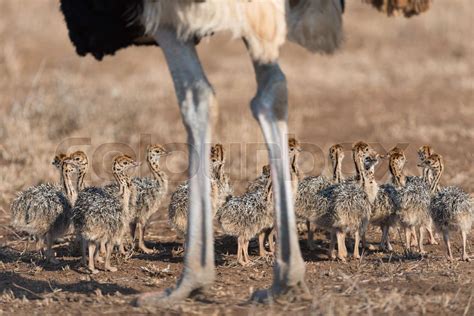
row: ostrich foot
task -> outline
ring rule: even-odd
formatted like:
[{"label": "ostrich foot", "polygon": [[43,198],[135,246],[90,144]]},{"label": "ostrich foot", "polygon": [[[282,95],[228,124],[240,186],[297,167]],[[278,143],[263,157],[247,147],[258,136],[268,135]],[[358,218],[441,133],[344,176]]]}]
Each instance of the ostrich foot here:
[{"label": "ostrich foot", "polygon": [[362,249],[365,249],[371,251],[375,251],[377,250],[376,246],[375,246],[372,244],[367,244],[367,246]]},{"label": "ostrich foot", "polygon": [[429,242],[430,245],[439,245],[438,241],[434,238],[432,239],[430,239]]},{"label": "ostrich foot", "polygon": [[187,299],[195,296],[202,293],[205,289],[213,283],[214,276],[210,276],[212,277],[208,277],[206,281],[186,281],[185,279],[179,284],[177,288],[173,289],[167,289],[163,292],[152,292],[143,294],[138,297],[132,304],[138,307],[150,308],[159,307],[170,307]]},{"label": "ostrich foot", "polygon": [[92,274],[98,274],[99,272],[100,271],[94,268],[90,269],[92,268],[89,268],[89,273]]},{"label": "ostrich foot", "polygon": [[146,254],[150,254],[154,253],[154,249],[149,248],[147,247],[143,244],[144,245],[140,245],[139,248],[140,250]]},{"label": "ostrich foot", "polygon": [[250,261],[244,260],[240,259],[242,260],[238,260],[238,262],[240,265],[245,267],[246,266],[250,263]]},{"label": "ostrich foot", "polygon": [[278,285],[274,284],[271,288],[263,290],[258,290],[252,294],[251,301],[259,303],[270,304],[275,302],[285,304],[283,303],[294,302],[312,301],[312,296],[305,282],[303,280],[292,286],[284,285],[286,286]]},{"label": "ostrich foot", "polygon": [[382,250],[392,252],[393,250],[393,248],[391,244],[389,243],[382,243],[381,242],[380,247]]}]

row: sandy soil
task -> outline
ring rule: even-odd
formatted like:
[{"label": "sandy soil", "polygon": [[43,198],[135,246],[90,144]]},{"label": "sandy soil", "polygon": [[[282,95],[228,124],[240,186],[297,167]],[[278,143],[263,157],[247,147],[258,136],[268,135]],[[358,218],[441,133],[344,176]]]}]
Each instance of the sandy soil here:
[{"label": "sandy soil", "polygon": [[[9,205],[16,192],[36,183],[56,180],[56,173],[49,163],[56,152],[83,149],[94,163],[88,184],[102,184],[110,180],[110,159],[121,150],[142,159],[147,143],[162,143],[175,152],[163,164],[171,179],[170,193],[186,176],[187,159],[185,137],[171,81],[161,51],[155,48],[131,48],[99,63],[90,58],[78,58],[69,42],[56,1],[2,0],[0,6],[0,162],[0,311],[10,314],[39,314],[146,313],[129,304],[139,293],[162,290],[175,284],[182,268],[182,255],[176,253],[182,242],[166,224],[167,200],[149,224],[147,239],[156,250],[154,254],[131,253],[127,258],[119,256],[113,259],[120,271],[89,276],[79,265],[79,258],[70,254],[67,239],[54,248],[62,263],[58,266],[46,264],[27,242],[28,237],[13,232],[9,226]],[[290,43],[282,49],[281,64],[287,75],[290,95],[290,131],[304,144],[300,167],[305,174],[327,173],[326,150],[331,145],[340,141],[348,151],[352,142],[364,139],[382,152],[397,144],[405,145],[408,155],[409,173],[416,174],[416,149],[423,144],[430,144],[445,157],[446,167],[441,184],[462,186],[468,193],[474,190],[474,124],[474,80],[473,3],[467,0],[435,1],[433,9],[421,17],[409,19],[385,17],[356,1],[350,1],[345,16],[346,41],[340,52],[333,56],[312,55]],[[326,235],[318,234],[318,249],[310,252],[303,240],[301,246],[307,266],[307,281],[314,296],[312,303],[259,306],[247,302],[251,292],[271,285],[272,258],[258,258],[256,243],[251,244],[253,264],[243,268],[235,264],[236,241],[218,234],[216,241],[217,282],[205,295],[160,312],[251,314],[383,314],[473,314],[473,264],[458,261],[447,263],[442,245],[426,246],[428,253],[425,257],[403,258],[398,234],[394,229],[395,252],[391,254],[374,251],[367,252],[361,260],[344,263],[329,261],[324,253],[329,243]],[[220,107],[214,140],[224,143],[227,153],[227,169],[237,193],[241,193],[249,179],[254,178],[267,160],[259,129],[247,106],[255,91],[253,71],[243,44],[222,34],[202,42],[198,49],[209,77],[217,92]],[[382,183],[387,180],[387,164],[382,162],[377,171],[377,180]],[[368,240],[375,244],[379,239],[379,231],[371,229]],[[351,162],[346,158],[343,171],[348,177],[353,171]],[[455,236],[455,254],[459,256],[459,237]],[[143,167],[139,173],[145,176],[149,172]],[[469,244],[470,254],[474,251],[471,237]]]}]

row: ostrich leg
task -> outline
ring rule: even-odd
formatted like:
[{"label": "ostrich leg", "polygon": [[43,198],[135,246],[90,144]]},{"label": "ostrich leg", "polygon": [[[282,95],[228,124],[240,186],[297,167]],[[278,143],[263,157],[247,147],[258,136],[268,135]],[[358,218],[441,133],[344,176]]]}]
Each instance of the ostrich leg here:
[{"label": "ostrich leg", "polygon": [[467,233],[466,231],[462,231],[461,233],[462,237],[462,258],[460,258],[464,261],[468,261],[469,262],[471,260],[468,255],[467,252],[466,248],[467,240]]},{"label": "ostrich leg", "polygon": [[184,262],[184,270],[175,290],[168,290],[164,293],[149,293],[141,295],[136,302],[139,306],[168,305],[186,299],[195,292],[212,284],[215,279],[213,233],[210,193],[209,158],[210,129],[208,125],[209,116],[216,100],[212,88],[205,75],[197,55],[193,41],[184,42],[178,39],[175,30],[163,28],[158,30],[155,35],[163,51],[172,76],[184,124],[188,133],[189,153],[190,186],[189,191],[189,213],[186,240],[186,250]]},{"label": "ostrich leg", "polygon": [[254,61],[258,89],[257,94],[250,104],[254,116],[260,124],[268,148],[273,182],[273,192],[275,199],[276,224],[278,245],[274,270],[274,278],[272,287],[268,290],[254,292],[253,299],[257,301],[266,301],[285,296],[289,299],[295,299],[308,298],[309,292],[304,280],[305,268],[298,242],[295,217],[293,207],[293,203],[289,165],[287,130],[287,90],[285,76],[277,63],[263,64]]}]

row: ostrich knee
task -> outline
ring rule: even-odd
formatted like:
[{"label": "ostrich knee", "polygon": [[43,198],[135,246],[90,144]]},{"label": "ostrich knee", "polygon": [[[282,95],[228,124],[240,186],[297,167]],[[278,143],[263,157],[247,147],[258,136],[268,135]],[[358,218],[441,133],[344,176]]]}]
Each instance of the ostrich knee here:
[{"label": "ostrich knee", "polygon": [[188,140],[190,141],[190,145],[198,145],[193,150],[199,150],[198,146],[210,140],[209,126],[208,125],[210,116],[214,113],[216,105],[216,100],[214,92],[210,84],[204,79],[196,79],[191,83],[187,83],[191,86],[185,86],[178,89],[177,92],[180,105],[180,109],[183,121],[188,133]]},{"label": "ostrich knee", "polygon": [[251,103],[252,112],[255,118],[260,121],[261,117],[284,123],[286,126],[288,115],[288,103],[287,82],[285,76],[277,64],[272,64],[268,65],[255,65],[257,77],[258,91]]}]

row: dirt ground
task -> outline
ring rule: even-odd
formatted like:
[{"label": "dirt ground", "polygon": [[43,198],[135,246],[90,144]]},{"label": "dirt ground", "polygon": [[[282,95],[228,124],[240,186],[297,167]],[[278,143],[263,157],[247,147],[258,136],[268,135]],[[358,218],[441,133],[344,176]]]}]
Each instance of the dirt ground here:
[{"label": "dirt ground", "polygon": [[[170,192],[186,177],[185,131],[182,126],[171,80],[160,50],[152,47],[127,49],[99,63],[90,58],[77,58],[69,41],[56,0],[1,0],[0,8],[0,314],[124,314],[149,312],[129,304],[139,293],[162,290],[175,284],[182,268],[182,255],[176,252],[182,242],[167,225],[167,200],[152,219],[147,234],[148,246],[156,248],[154,254],[130,253],[128,257],[116,256],[113,261],[120,267],[118,272],[89,275],[79,265],[79,257],[71,256],[67,237],[54,247],[61,262],[58,266],[45,264],[25,235],[14,232],[9,225],[9,206],[17,191],[38,183],[58,181],[50,160],[59,151],[86,150],[94,165],[86,182],[97,185],[111,181],[110,160],[118,152],[127,152],[142,160],[147,143],[161,143],[174,152],[162,164],[171,179]],[[343,48],[334,56],[312,55],[295,45],[287,44],[282,50],[281,64],[287,76],[290,96],[290,114],[289,129],[303,144],[300,166],[304,175],[328,173],[327,148],[336,142],[343,143],[349,154],[350,144],[358,140],[366,140],[382,153],[397,143],[406,147],[409,161],[408,173],[416,174],[416,149],[427,142],[445,157],[446,166],[441,185],[460,185],[470,194],[474,189],[474,97],[474,59],[473,2],[468,0],[437,1],[429,12],[420,17],[410,19],[385,17],[359,1],[349,1],[344,18],[346,39]],[[236,240],[217,234],[216,239],[217,282],[205,295],[168,309],[158,308],[159,313],[254,314],[404,314],[474,315],[474,263],[445,261],[443,245],[426,245],[428,254],[423,257],[404,258],[398,234],[395,228],[392,233],[395,249],[392,254],[368,250],[360,260],[343,263],[328,260],[325,254],[329,240],[322,232],[317,235],[318,250],[309,251],[302,235],[301,247],[306,264],[306,279],[315,299],[309,303],[255,305],[247,301],[253,290],[269,287],[272,279],[272,258],[257,258],[257,243],[251,242],[252,264],[243,268],[236,264]],[[223,34],[202,42],[198,49],[209,78],[216,90],[220,109],[213,140],[224,143],[227,156],[226,168],[238,195],[266,162],[266,153],[258,126],[251,116],[248,104],[255,91],[253,70],[243,44]],[[387,180],[387,164],[382,162],[376,172],[380,184]],[[379,231],[371,227],[369,239],[375,246],[380,237]],[[347,177],[354,172],[349,158],[342,168]],[[456,257],[460,255],[459,237],[453,234]],[[468,249],[472,255],[474,249],[471,236]],[[143,167],[138,174],[148,175],[147,167]]]}]

